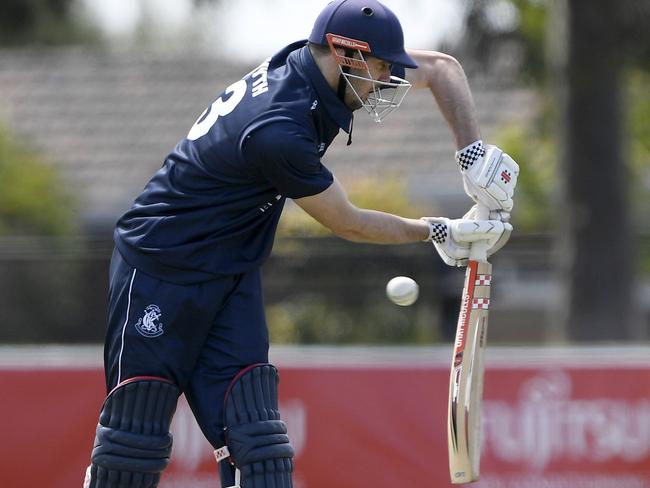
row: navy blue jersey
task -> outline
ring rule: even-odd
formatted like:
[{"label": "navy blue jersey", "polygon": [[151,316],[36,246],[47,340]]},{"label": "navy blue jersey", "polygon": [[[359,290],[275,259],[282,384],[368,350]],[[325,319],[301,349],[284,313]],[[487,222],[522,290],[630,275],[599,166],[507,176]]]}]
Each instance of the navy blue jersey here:
[{"label": "navy blue jersey", "polygon": [[225,90],[198,119],[186,138],[179,142],[127,212],[118,221],[115,232],[116,247],[130,264],[157,278],[178,283],[194,283],[226,275],[243,273],[262,264],[270,252],[279,218],[286,198],[297,198],[318,194],[331,185],[333,178],[320,159],[340,129],[349,130],[353,114],[338,98],[321,73],[302,40],[290,45]]}]

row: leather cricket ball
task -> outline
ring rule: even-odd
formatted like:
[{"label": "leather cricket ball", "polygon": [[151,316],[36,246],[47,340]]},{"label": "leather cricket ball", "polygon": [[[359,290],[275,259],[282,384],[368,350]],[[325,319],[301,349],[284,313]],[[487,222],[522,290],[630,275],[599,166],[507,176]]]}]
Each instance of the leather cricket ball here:
[{"label": "leather cricket ball", "polygon": [[404,276],[398,276],[391,279],[386,286],[386,293],[389,299],[394,303],[401,306],[408,306],[413,304],[417,300],[419,292],[419,286],[412,278]]}]

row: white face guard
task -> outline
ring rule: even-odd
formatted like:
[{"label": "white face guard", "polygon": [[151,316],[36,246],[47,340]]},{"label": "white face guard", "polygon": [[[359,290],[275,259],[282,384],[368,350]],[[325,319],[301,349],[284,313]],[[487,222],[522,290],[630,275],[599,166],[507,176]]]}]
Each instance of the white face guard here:
[{"label": "white face guard", "polygon": [[[369,43],[327,33],[328,44],[338,64],[341,74],[363,108],[373,117],[376,122],[381,122],[401,104],[411,85],[408,81],[392,75],[389,82],[380,81],[373,78],[363,53],[371,53]],[[372,83],[372,90],[365,102],[355,88],[351,81],[355,79]],[[336,47],[358,52],[358,58],[338,54]],[[368,77],[348,73],[346,67],[366,72]]]},{"label": "white face guard", "polygon": [[[361,105],[374,119],[377,123],[381,122],[401,104],[404,98],[411,87],[409,82],[401,78],[394,76],[390,77],[391,82],[386,82],[374,80],[368,71],[368,78],[347,73],[345,74],[341,68],[341,73],[344,77],[348,85],[359,101]],[[359,95],[351,82],[353,78],[366,81],[371,81],[373,84],[373,89],[365,102]]]}]

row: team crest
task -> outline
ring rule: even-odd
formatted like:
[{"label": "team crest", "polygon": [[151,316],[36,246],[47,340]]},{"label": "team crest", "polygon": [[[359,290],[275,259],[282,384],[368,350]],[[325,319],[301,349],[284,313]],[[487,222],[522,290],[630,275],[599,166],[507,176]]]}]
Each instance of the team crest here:
[{"label": "team crest", "polygon": [[163,334],[163,323],[160,321],[162,313],[160,309],[157,305],[151,304],[146,307],[143,315],[138,321],[135,326],[139,333],[146,337],[151,337],[149,338],[157,337]]}]

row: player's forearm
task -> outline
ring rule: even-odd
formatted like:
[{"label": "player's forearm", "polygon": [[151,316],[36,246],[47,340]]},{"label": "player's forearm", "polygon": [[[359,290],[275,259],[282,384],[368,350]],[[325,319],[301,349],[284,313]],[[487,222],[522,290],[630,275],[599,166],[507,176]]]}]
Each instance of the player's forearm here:
[{"label": "player's forearm", "polygon": [[380,244],[399,244],[423,241],[428,237],[429,228],[427,223],[419,219],[410,219],[378,211],[365,209],[357,209],[356,223],[348,227],[335,230],[336,235],[345,239],[356,242],[366,242]]},{"label": "player's forearm", "polygon": [[409,219],[391,214],[373,210],[361,209],[351,203],[339,181],[335,177],[330,187],[318,194],[294,200],[304,210],[315,219],[338,236],[351,241],[390,244],[396,244],[423,241],[429,236],[429,227],[427,223],[418,219]]},{"label": "player's forearm", "polygon": [[480,135],[473,98],[464,70],[458,61],[449,55],[432,51],[408,51],[416,59],[420,68],[408,72],[413,78],[413,84],[417,87],[430,89],[442,114],[450,128],[454,136],[457,149],[462,148],[479,139]]}]

